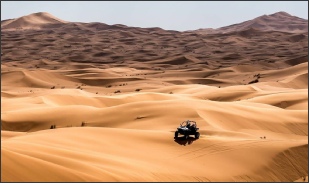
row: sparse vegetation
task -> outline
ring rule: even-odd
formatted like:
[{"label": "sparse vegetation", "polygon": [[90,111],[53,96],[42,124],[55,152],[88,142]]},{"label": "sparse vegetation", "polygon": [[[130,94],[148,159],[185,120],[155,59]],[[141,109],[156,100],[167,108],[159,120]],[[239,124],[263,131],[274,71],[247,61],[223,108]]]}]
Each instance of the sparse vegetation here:
[{"label": "sparse vegetation", "polygon": [[51,89],[55,89],[55,86],[52,86]]},{"label": "sparse vegetation", "polygon": [[255,79],[251,81],[247,84],[251,84],[259,82],[259,80],[257,79]]},{"label": "sparse vegetation", "polygon": [[143,89],[137,89],[134,91],[138,91],[137,92]]},{"label": "sparse vegetation", "polygon": [[120,90],[118,90],[113,93],[121,93]]},{"label": "sparse vegetation", "polygon": [[56,125],[51,125],[50,129],[55,129],[56,127]]},{"label": "sparse vegetation", "polygon": [[257,74],[253,76],[256,77],[259,79],[260,77],[260,73]]}]

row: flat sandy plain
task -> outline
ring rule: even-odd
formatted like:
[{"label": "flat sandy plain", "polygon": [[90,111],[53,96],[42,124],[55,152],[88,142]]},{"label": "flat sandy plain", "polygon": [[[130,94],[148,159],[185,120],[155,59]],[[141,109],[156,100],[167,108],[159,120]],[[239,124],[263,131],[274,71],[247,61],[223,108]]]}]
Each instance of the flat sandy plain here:
[{"label": "flat sandy plain", "polygon": [[[217,30],[211,29],[181,32],[166,30],[159,28],[141,28],[115,24],[69,22],[58,19],[47,13],[38,13],[1,22],[1,181],[183,181],[308,181],[308,21],[281,12],[270,15],[265,15],[240,24],[228,26]],[[200,139],[174,139],[174,132],[181,122],[188,119],[196,121],[201,133]],[[294,26],[287,26],[292,20]],[[53,124],[56,128],[50,129]]]}]

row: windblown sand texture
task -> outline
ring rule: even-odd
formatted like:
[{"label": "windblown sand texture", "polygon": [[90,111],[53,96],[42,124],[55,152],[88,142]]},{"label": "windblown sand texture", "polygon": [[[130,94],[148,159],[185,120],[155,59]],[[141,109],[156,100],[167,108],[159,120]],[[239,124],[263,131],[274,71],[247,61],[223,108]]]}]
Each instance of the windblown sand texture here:
[{"label": "windblown sand texture", "polygon": [[[109,25],[102,23],[84,23],[63,21],[47,13],[38,13],[1,22],[1,181],[177,181],[308,181],[308,25],[306,20],[281,12],[265,16],[258,27],[247,26],[248,22],[224,32],[204,32],[200,30],[182,32],[152,28],[129,27],[124,25]],[[200,139],[174,139],[174,132],[181,122],[188,119],[196,121],[201,133]],[[290,25],[296,22],[300,24],[305,23],[305,28],[299,26],[298,32]],[[56,128],[50,129],[53,124]]]}]

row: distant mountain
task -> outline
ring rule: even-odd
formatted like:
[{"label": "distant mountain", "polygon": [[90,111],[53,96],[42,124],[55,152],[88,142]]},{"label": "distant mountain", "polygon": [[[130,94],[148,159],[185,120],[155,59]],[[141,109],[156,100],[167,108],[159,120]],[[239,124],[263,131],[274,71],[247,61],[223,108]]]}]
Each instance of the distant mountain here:
[{"label": "distant mountain", "polygon": [[64,28],[68,30],[83,30],[88,31],[89,29],[102,30],[126,30],[147,32],[158,31],[163,31],[172,33],[173,32],[179,32],[177,31],[170,30],[165,30],[161,28],[157,27],[144,28],[138,27],[133,27],[120,24],[109,25],[104,23],[98,22],[85,23],[81,22],[70,22],[62,20],[46,12],[39,12],[13,19],[1,20],[1,30],[4,31],[9,30],[9,31],[13,30],[30,29],[45,29]]},{"label": "distant mountain", "polygon": [[[82,23],[84,22],[67,22],[59,19],[47,13],[37,13],[15,19],[7,20],[2,21],[1,48],[1,62],[37,60],[45,59],[60,62],[75,62],[109,64],[117,64],[121,65],[139,63],[135,64],[136,68],[144,68],[143,64],[149,63],[162,68],[166,67],[182,65],[185,67],[192,65],[210,68],[228,67],[237,64],[252,64],[252,62],[262,62],[267,64],[271,64],[278,61],[294,59],[294,58],[308,55],[308,33],[295,33],[275,31],[264,32],[260,30],[283,30],[287,31],[296,30],[293,26],[298,26],[298,31],[306,29],[300,25],[304,20],[281,12],[272,15],[259,17],[255,19],[242,23],[220,28],[219,31],[230,32],[225,34],[199,34],[195,32],[185,32],[166,30],[157,27],[145,28],[128,26],[120,24],[109,25],[104,23],[98,22]],[[206,29],[213,32],[218,31],[214,29]],[[37,66],[42,68],[45,64]]]},{"label": "distant mountain", "polygon": [[293,16],[285,12],[279,12],[269,15],[264,15],[251,20],[250,20],[240,23],[227,26],[216,29],[207,28],[205,29],[199,29],[191,32],[207,34],[227,33],[234,32],[238,32],[247,30],[252,29],[260,31],[278,31],[282,32],[299,33],[304,33],[308,32],[308,20]]},{"label": "distant mountain", "polygon": [[[250,30],[261,31],[275,31],[295,33],[308,33],[308,21],[304,19],[291,15],[285,12],[279,12],[269,15],[264,15],[251,20],[240,23],[227,26],[216,29],[210,28],[202,28],[197,30],[189,31],[184,31],[184,33],[188,32],[191,33],[212,34],[238,32],[246,31]],[[82,26],[83,27],[85,26],[90,28],[105,29],[122,29],[129,30],[127,29],[137,28],[142,31],[142,29],[145,31],[166,31],[158,27],[151,28],[129,27],[125,25],[118,24],[112,25],[108,25],[100,22],[86,23],[68,22],[60,19],[46,12],[40,12],[24,16],[14,19],[10,19],[1,21],[1,29],[4,30],[29,29],[56,28],[66,26],[73,26],[73,28]]]},{"label": "distant mountain", "polygon": [[1,29],[27,29],[31,28],[32,29],[39,28],[43,28],[47,26],[56,25],[67,23],[67,21],[62,20],[46,12],[40,12],[38,13],[34,13],[29,15],[23,16],[19,18],[6,20],[1,21]]}]

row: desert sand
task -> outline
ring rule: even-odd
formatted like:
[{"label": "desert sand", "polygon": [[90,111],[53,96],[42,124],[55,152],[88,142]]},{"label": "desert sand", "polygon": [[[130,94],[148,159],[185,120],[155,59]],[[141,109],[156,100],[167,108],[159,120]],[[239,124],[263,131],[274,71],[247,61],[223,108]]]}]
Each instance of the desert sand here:
[{"label": "desert sand", "polygon": [[[61,182],[70,181],[217,181],[308,181],[308,25],[306,30],[301,26],[297,30],[292,26],[286,26],[287,20],[298,22],[299,26],[308,21],[282,12],[262,16],[259,26],[250,26],[256,19],[229,27],[227,32],[219,32],[206,31],[201,30],[180,32],[158,28],[148,28],[132,27],[116,24],[70,22],[59,19],[48,13],[37,13],[1,22],[1,181],[57,181]],[[196,139],[192,136],[187,140],[180,138],[174,139],[174,132],[181,122],[188,119],[196,121],[201,133],[200,139]],[[280,20],[284,26],[279,27]],[[56,128],[50,129],[53,124]]]}]

